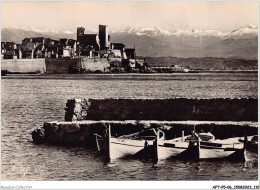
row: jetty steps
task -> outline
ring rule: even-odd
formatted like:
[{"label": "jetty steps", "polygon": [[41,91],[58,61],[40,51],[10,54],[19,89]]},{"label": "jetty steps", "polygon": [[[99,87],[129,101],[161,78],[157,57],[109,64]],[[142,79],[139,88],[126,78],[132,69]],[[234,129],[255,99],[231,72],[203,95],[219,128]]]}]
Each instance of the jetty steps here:
[{"label": "jetty steps", "polygon": [[45,122],[42,127],[36,129],[31,133],[34,143],[44,143],[65,145],[66,144],[76,144],[93,146],[95,143],[95,136],[92,134],[102,134],[105,128],[110,125],[112,136],[119,136],[138,132],[150,127],[159,128],[164,131],[166,135],[166,139],[180,137],[183,130],[186,136],[195,128],[196,131],[211,132],[216,138],[221,139],[236,137],[243,137],[245,134],[250,135],[254,135],[258,134],[258,99],[251,98],[231,99],[193,99],[178,98],[174,99],[71,99],[67,100],[65,111],[65,121],[57,121]]}]

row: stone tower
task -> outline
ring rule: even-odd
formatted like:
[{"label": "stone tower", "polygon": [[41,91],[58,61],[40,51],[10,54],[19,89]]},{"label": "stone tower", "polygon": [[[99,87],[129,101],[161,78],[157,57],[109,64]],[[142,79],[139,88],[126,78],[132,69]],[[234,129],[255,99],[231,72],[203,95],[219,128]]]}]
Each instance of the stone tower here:
[{"label": "stone tower", "polygon": [[77,42],[78,40],[79,42],[82,37],[83,35],[84,37],[84,34],[85,28],[81,27],[78,27],[77,30]]},{"label": "stone tower", "polygon": [[108,33],[107,26],[105,25],[99,25],[99,32],[100,46],[100,50],[105,50],[109,48],[108,39]]}]

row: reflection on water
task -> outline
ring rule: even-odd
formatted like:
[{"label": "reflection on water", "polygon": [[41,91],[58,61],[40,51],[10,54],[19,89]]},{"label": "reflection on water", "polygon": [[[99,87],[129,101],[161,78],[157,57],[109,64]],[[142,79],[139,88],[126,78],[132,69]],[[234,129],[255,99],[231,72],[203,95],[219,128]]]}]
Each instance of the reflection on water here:
[{"label": "reflection on water", "polygon": [[187,77],[180,75],[165,78],[157,76],[156,80],[110,80],[67,80],[55,79],[2,79],[1,98],[2,96],[2,135],[1,133],[2,145],[1,155],[2,161],[2,179],[5,180],[256,180],[258,173],[257,156],[255,160],[250,160],[246,163],[216,162],[186,162],[174,160],[168,161],[160,161],[156,164],[149,162],[144,162],[137,160],[118,160],[115,162],[107,163],[97,156],[95,151],[87,150],[82,147],[65,147],[42,145],[36,145],[32,143],[30,132],[37,127],[40,127],[45,121],[60,120],[64,120],[64,109],[67,99],[76,97],[79,98],[173,98],[177,97],[194,98],[223,98],[252,97],[257,98],[257,74],[242,74],[236,75],[232,78],[232,74],[222,74],[218,76],[217,74],[200,75],[194,74]]}]

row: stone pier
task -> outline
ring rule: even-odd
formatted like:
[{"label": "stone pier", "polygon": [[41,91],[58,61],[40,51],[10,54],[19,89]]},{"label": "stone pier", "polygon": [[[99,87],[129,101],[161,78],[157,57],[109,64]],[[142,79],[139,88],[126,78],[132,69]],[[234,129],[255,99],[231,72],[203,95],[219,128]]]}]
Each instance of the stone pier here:
[{"label": "stone pier", "polygon": [[103,135],[104,129],[110,125],[112,136],[119,136],[138,132],[150,127],[159,128],[164,131],[167,139],[171,139],[176,137],[180,137],[183,130],[185,135],[189,135],[194,128],[199,132],[211,132],[218,139],[224,139],[234,137],[242,137],[246,134],[249,136],[258,134],[258,124],[257,120],[258,108],[258,99],[164,99],[148,100],[126,99],[72,99],[67,101],[65,112],[65,121],[54,121],[44,123],[42,127],[34,130],[32,136],[34,143],[44,143],[65,145],[66,144],[76,144],[87,145],[91,147],[95,146],[95,134]]},{"label": "stone pier", "polygon": [[178,98],[174,99],[87,99],[89,100],[81,99],[74,99],[68,100],[66,106],[65,121],[88,120],[137,120],[180,121],[194,120],[197,121],[258,121],[258,99],[249,98],[235,99],[193,99]]},{"label": "stone pier", "polygon": [[85,121],[62,122],[56,121],[48,122],[44,123],[43,127],[37,129],[32,132],[32,137],[34,142],[37,143],[64,144],[80,144],[92,146],[95,142],[95,138],[92,134],[97,134],[102,135],[105,128],[111,125],[111,132],[112,136],[119,136],[138,132],[150,127],[158,128],[165,132],[166,138],[169,139],[180,137],[183,130],[186,135],[190,135],[195,126],[196,131],[211,132],[216,138],[221,139],[229,138],[234,137],[242,137],[246,134],[249,136],[257,134],[258,132],[257,122],[228,122],[206,121],[138,121],[134,120],[120,121],[95,121],[83,120]]}]

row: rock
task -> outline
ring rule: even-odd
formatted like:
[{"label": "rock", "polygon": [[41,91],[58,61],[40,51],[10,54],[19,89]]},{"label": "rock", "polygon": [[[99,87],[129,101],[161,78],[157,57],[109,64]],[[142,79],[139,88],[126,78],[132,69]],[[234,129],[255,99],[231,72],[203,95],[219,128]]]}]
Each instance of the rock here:
[{"label": "rock", "polygon": [[34,143],[39,144],[44,143],[45,141],[45,132],[44,128],[37,128],[39,129],[35,129],[32,133],[32,138]]}]

